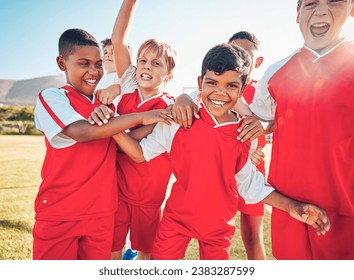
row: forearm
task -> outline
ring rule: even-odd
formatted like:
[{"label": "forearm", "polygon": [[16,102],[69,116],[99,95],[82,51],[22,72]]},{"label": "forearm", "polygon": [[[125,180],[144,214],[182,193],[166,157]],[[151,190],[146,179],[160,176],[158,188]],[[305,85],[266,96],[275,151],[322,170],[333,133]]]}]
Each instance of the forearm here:
[{"label": "forearm", "polygon": [[266,197],[261,201],[266,204],[289,213],[292,205],[294,204],[294,200],[287,197],[277,192],[278,191],[273,191]]},{"label": "forearm", "polygon": [[151,124],[153,125],[145,125],[133,130],[129,132],[129,136],[130,136],[136,140],[139,141],[144,138],[151,133],[154,128],[156,124]]},{"label": "forearm", "polygon": [[113,136],[114,139],[118,145],[120,150],[121,150],[126,154],[134,161],[138,163],[144,162],[145,160],[142,149],[138,141],[127,134],[123,132],[123,133],[118,134]]},{"label": "forearm", "polygon": [[109,120],[107,124],[101,126],[88,124],[89,122],[85,120],[75,122],[65,127],[62,133],[78,142],[86,142],[109,137],[124,131],[129,128],[140,124],[143,122],[143,115],[140,113],[133,113],[115,117]]},{"label": "forearm", "polygon": [[234,105],[233,110],[234,110],[240,114],[242,116],[252,116],[253,114],[245,100],[243,98],[239,98],[236,104]]},{"label": "forearm", "polygon": [[133,21],[138,1],[136,0],[125,0],[122,4],[115,22],[111,38],[114,51],[115,64],[118,77],[122,77],[125,71],[129,66],[131,62],[131,59],[128,48],[128,37]]}]

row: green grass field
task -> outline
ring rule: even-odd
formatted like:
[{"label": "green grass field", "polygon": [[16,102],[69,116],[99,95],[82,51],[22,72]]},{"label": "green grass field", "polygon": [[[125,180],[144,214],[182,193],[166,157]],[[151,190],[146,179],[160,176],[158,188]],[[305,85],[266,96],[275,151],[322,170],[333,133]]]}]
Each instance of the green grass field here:
[{"label": "green grass field", "polygon": [[[31,259],[32,249],[32,237],[31,233],[34,220],[34,216],[33,205],[40,181],[40,172],[45,150],[44,140],[42,136],[16,136],[0,135],[0,237],[0,260],[27,260]],[[246,254],[240,236],[238,229],[233,240],[233,245],[231,259],[246,259]],[[268,259],[273,259],[270,246],[270,215],[267,210],[264,220],[264,238],[266,249]],[[193,260],[198,259],[198,247],[197,243],[194,239],[188,248],[185,259]],[[237,225],[239,221],[239,217],[237,214]]]}]

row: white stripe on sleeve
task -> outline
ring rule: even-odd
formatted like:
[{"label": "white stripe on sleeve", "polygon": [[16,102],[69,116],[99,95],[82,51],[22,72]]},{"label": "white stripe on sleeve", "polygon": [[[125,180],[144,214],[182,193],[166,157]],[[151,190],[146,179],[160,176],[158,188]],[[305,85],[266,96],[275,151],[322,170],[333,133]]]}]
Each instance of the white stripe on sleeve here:
[{"label": "white stripe on sleeve", "polygon": [[147,162],[159,155],[167,151],[168,153],[170,152],[173,140],[176,133],[180,127],[177,123],[172,123],[171,126],[161,122],[159,122],[155,127],[151,134],[147,136],[147,138],[142,139],[140,142],[143,151],[144,157]]},{"label": "white stripe on sleeve", "polygon": [[243,168],[235,176],[236,181],[238,188],[239,193],[244,199],[247,204],[254,204],[259,202],[269,195],[270,193],[274,191],[274,188],[267,184],[265,182],[263,174],[259,172],[251,161],[249,157],[247,161]]}]

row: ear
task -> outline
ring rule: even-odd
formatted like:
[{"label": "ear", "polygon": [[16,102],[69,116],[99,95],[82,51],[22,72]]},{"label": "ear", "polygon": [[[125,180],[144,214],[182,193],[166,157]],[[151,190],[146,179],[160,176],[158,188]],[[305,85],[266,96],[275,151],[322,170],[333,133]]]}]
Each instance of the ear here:
[{"label": "ear", "polygon": [[57,64],[58,66],[61,71],[65,71],[66,69],[64,58],[60,55],[56,57]]},{"label": "ear", "polygon": [[300,7],[297,7],[297,13],[296,22],[299,23],[300,13]]},{"label": "ear", "polygon": [[202,91],[202,80],[203,80],[201,76],[198,76],[197,80],[198,84],[198,90],[200,94]]},{"label": "ear", "polygon": [[255,66],[253,67],[257,68],[261,65],[264,59],[261,55],[260,57],[257,57],[255,62]]},{"label": "ear", "polygon": [[173,79],[173,75],[174,74],[170,73],[165,77],[164,82],[166,84]]}]

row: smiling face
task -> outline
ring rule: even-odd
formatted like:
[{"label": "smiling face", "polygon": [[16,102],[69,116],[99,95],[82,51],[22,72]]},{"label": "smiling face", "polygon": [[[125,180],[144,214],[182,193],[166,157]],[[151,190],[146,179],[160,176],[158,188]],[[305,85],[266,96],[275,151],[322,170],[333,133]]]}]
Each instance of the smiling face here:
[{"label": "smiling face", "polygon": [[94,91],[97,84],[101,78],[103,74],[102,61],[101,57],[100,48],[95,46],[76,46],[74,51],[73,51],[64,58],[63,56],[57,56],[57,63],[60,69],[65,72],[67,83],[71,84],[76,90],[83,94],[88,96],[92,95]]},{"label": "smiling face", "polygon": [[238,71],[230,70],[226,71],[221,74],[217,74],[213,71],[207,70],[203,77],[198,77],[198,81],[199,91],[201,93],[201,97],[204,104],[208,110],[216,119],[220,123],[234,121],[234,114],[230,112],[230,111],[236,103],[238,99],[241,95],[242,81],[241,75]]},{"label": "smiling face", "polygon": [[157,52],[153,50],[143,51],[140,55],[137,60],[137,65],[136,76],[140,91],[143,95],[147,95],[156,94],[159,92],[161,87],[165,85],[172,77],[172,75],[168,69],[167,63],[163,56],[158,56]]},{"label": "smiling face", "polygon": [[298,22],[306,45],[320,54],[327,51],[337,44],[340,40],[340,34],[343,26],[353,9],[353,0],[303,0],[301,4],[298,8],[297,21]]}]

